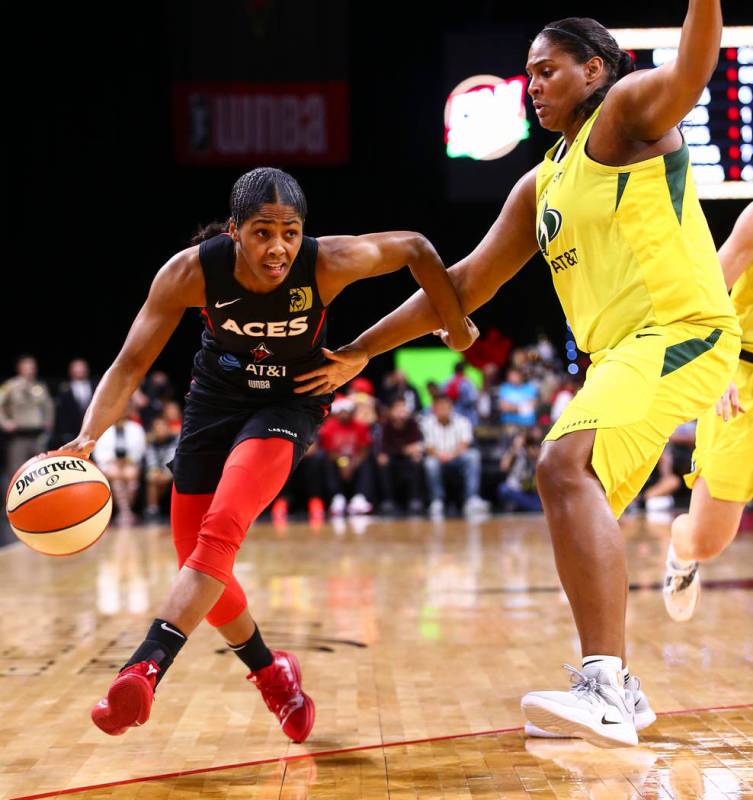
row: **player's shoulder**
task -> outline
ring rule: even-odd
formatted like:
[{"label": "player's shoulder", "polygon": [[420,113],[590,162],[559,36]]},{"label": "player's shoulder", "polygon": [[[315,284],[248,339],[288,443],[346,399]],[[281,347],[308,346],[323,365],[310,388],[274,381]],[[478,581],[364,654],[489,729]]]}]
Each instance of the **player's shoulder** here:
[{"label": "player's shoulder", "polygon": [[194,245],[177,253],[170,258],[159,271],[155,277],[152,288],[152,294],[170,304],[177,304],[188,306],[200,306],[204,304],[205,283],[199,255],[200,245]]}]

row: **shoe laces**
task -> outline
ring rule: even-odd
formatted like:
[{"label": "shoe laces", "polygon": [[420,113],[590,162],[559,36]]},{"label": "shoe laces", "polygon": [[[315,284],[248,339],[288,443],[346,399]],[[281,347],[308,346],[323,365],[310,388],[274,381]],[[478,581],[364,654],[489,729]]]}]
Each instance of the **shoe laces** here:
[{"label": "shoe laces", "polygon": [[693,566],[686,572],[679,572],[673,568],[672,572],[666,576],[666,588],[673,592],[679,592],[688,588],[692,582],[700,565],[696,561]]},{"label": "shoe laces", "polygon": [[589,702],[599,704],[606,703],[610,705],[615,705],[612,687],[607,684],[600,683],[597,677],[589,675],[568,664],[564,664],[563,667],[570,672],[571,691],[577,695],[582,697]]}]

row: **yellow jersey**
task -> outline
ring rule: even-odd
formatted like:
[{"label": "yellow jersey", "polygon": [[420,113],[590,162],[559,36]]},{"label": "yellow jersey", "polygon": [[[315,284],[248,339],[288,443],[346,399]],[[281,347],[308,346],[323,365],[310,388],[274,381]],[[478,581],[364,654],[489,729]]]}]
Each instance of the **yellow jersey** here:
[{"label": "yellow jersey", "polygon": [[584,125],[561,161],[555,157],[565,147],[563,138],[547,152],[536,173],[537,235],[539,246],[550,267],[555,288],[580,350],[590,353],[613,347],[627,335],[646,327],[681,322],[702,324],[739,335],[739,329],[726,287],[716,249],[699,203],[689,166],[689,151],[685,143],[675,152],[625,166],[608,166],[594,161],[586,154],[586,141],[602,107],[598,108]]},{"label": "yellow jersey", "polygon": [[742,329],[742,348],[753,353],[753,264],[751,264],[735,283],[732,289],[731,298]]}]

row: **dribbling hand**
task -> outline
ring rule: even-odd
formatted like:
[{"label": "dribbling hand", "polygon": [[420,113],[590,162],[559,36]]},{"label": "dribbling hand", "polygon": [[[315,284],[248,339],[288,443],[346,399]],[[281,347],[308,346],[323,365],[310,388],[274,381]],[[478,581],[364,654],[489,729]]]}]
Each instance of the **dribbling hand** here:
[{"label": "dribbling hand", "polygon": [[86,437],[77,437],[76,439],[60,447],[58,451],[63,451],[82,458],[88,459],[96,444],[96,440],[90,439]]},{"label": "dribbling hand", "polygon": [[322,352],[330,362],[319,368],[295,377],[294,380],[302,385],[294,389],[295,394],[325,394],[333,391],[359,374],[369,361],[368,357],[362,349],[351,346],[345,346],[334,351],[322,347]]},{"label": "dribbling hand", "polygon": [[460,352],[466,350],[475,342],[479,335],[479,331],[469,316],[464,318],[464,328],[458,333],[452,334],[448,331],[444,329],[440,329],[433,331],[433,335],[438,336],[449,349]]}]

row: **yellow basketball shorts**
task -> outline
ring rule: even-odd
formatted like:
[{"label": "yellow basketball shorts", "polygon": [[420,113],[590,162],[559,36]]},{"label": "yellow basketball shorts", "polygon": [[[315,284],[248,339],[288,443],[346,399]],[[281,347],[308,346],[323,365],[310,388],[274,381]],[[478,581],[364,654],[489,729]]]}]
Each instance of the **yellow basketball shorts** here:
[{"label": "yellow basketball shorts", "polygon": [[699,476],[703,477],[713,498],[735,502],[746,503],[753,499],[753,364],[740,359],[734,378],[739,391],[741,406],[747,411],[725,422],[717,413],[713,405],[698,420],[692,471],[685,476],[685,482],[691,489]]},{"label": "yellow basketball shorts", "polygon": [[722,395],[732,378],[739,357],[740,339],[738,335],[707,326],[687,323],[674,323],[670,325],[648,327],[627,336],[614,347],[594,353],[584,384],[552,428],[545,440],[556,440],[569,433],[587,429],[596,429],[592,458],[592,466],[604,489],[614,514],[618,518],[641,490],[658,460],[669,437],[678,425],[698,417]]}]

